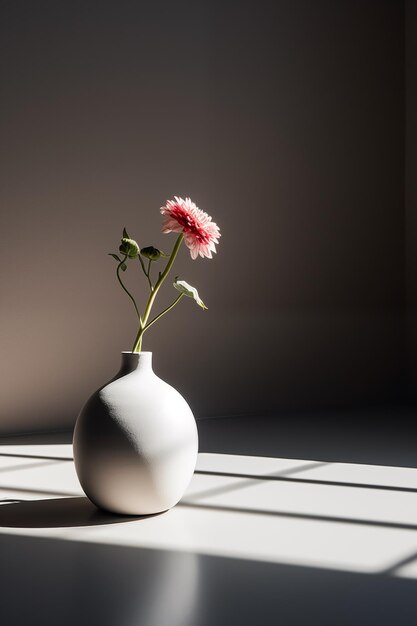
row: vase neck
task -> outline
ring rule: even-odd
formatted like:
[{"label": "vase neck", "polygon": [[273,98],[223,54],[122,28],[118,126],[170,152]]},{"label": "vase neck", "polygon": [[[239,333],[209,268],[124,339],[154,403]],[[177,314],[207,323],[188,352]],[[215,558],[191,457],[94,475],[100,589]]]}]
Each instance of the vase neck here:
[{"label": "vase neck", "polygon": [[118,376],[122,376],[126,375],[135,371],[152,371],[152,352],[142,352],[138,353],[126,352],[122,352],[121,357],[121,367]]}]

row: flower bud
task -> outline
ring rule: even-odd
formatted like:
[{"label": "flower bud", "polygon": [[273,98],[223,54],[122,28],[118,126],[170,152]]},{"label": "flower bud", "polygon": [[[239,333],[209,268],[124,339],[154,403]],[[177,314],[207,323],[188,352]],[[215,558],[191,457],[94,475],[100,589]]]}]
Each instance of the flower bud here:
[{"label": "flower bud", "polygon": [[140,252],[142,256],[152,261],[154,261],[158,260],[161,256],[166,256],[165,254],[158,249],[152,246],[142,248]]},{"label": "flower bud", "polygon": [[121,245],[119,246],[119,250],[122,254],[127,255],[131,259],[137,258],[140,251],[139,247],[136,241],[132,239],[124,237],[121,241]]}]

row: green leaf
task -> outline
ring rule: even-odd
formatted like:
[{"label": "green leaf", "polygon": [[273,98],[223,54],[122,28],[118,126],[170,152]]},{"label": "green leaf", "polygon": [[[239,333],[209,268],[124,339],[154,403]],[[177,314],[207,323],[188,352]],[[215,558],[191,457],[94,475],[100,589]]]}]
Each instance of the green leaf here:
[{"label": "green leaf", "polygon": [[120,267],[120,268],[123,272],[126,271],[127,267],[127,266],[124,262]]},{"label": "green leaf", "polygon": [[119,251],[124,255],[128,256],[129,258],[133,259],[137,258],[140,251],[139,246],[136,241],[128,238],[123,238],[119,247]]},{"label": "green leaf", "polygon": [[162,256],[166,257],[167,255],[160,250],[152,246],[147,246],[149,247],[142,248],[140,252],[141,255],[146,258],[152,261],[156,261]]},{"label": "green leaf", "polygon": [[123,238],[129,238],[129,236],[127,232],[126,228],[123,228]]},{"label": "green leaf", "polygon": [[118,261],[120,264],[121,260],[117,254],[112,253],[108,253],[108,255],[112,257],[117,261]]}]

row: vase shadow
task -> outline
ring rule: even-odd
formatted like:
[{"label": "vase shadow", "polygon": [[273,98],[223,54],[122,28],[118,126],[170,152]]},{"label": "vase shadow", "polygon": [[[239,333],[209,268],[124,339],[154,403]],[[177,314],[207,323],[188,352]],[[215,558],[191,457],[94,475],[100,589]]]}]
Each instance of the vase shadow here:
[{"label": "vase shadow", "polygon": [[135,520],[145,519],[154,515],[132,516],[118,515],[98,508],[89,501],[87,497],[67,497],[61,498],[22,501],[6,503],[0,506],[0,527],[19,528],[48,528],[71,527],[90,526],[123,523]]}]

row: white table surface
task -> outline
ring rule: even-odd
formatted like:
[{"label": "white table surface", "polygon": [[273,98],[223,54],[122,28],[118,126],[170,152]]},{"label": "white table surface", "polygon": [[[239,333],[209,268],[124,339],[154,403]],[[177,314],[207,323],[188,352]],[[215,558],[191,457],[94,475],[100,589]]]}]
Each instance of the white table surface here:
[{"label": "white table surface", "polygon": [[0,615],[7,615],[4,624],[95,624],[175,626],[233,624],[393,624],[417,624],[417,469],[342,463],[205,453],[199,455],[196,472],[183,500],[171,511],[155,516],[140,518],[118,517],[98,510],[84,497],[75,474],[70,444],[32,445],[7,445],[0,447]]}]

